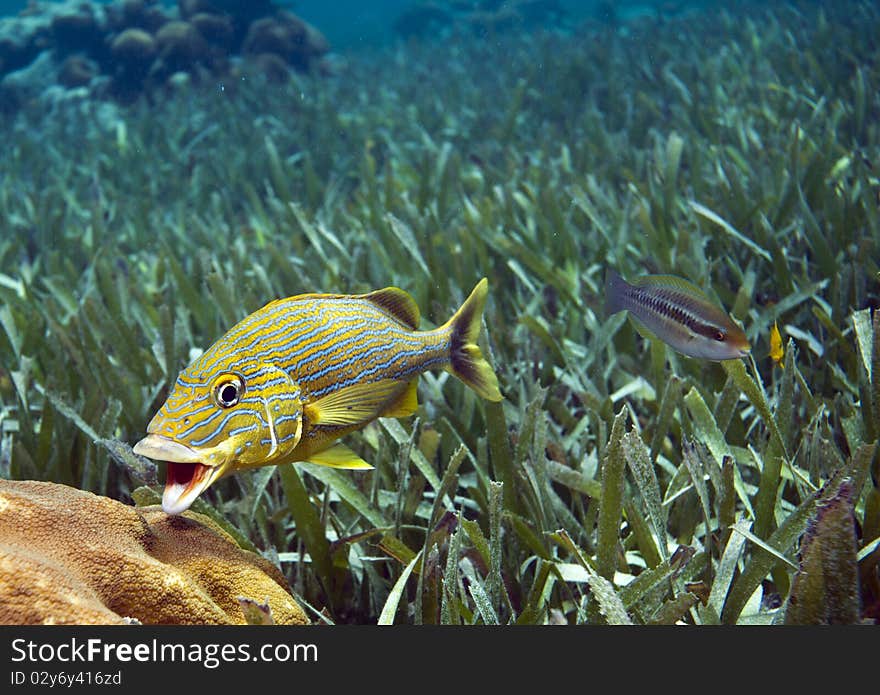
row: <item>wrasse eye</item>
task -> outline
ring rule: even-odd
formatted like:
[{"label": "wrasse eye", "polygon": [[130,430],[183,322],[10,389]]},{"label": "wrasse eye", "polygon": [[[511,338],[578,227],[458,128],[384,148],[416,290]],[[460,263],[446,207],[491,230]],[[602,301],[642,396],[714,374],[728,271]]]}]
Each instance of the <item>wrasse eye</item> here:
[{"label": "wrasse eye", "polygon": [[715,341],[720,342],[725,342],[727,337],[727,335],[724,331],[718,330],[714,335],[713,337]]},{"label": "wrasse eye", "polygon": [[244,384],[242,380],[238,375],[232,374],[224,374],[217,378],[212,388],[212,392],[213,398],[216,404],[223,408],[230,408],[238,403],[244,391]]}]

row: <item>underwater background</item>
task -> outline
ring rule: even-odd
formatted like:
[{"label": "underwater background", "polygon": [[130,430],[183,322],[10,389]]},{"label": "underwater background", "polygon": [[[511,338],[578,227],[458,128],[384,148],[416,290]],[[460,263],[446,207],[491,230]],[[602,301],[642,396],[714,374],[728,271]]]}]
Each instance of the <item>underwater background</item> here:
[{"label": "underwater background", "polygon": [[[421,376],[415,417],[377,420],[344,441],[376,470],[354,473],[307,464],[262,467],[218,481],[192,507],[292,594],[312,621],[339,623],[640,624],[875,623],[880,616],[880,173],[880,7],[862,0],[765,2],[483,0],[352,2],[194,0],[0,3],[0,514],[24,513],[58,531],[58,558],[81,556],[79,520],[54,516],[56,490],[81,489],[157,515],[165,468],[130,451],[185,366],[238,321],[273,299],[308,292],[362,293],[394,285],[413,295],[426,328],[445,322],[483,276],[490,286],[480,345],[499,377],[503,402],[485,402],[443,371]],[[603,306],[607,270],[633,280],[651,273],[685,277],[740,323],[752,348],[747,358],[717,362],[687,357]],[[0,538],[0,597],[50,574],[21,538]],[[78,575],[115,615],[150,622],[207,620],[203,614],[162,615],[105,597],[84,568]],[[3,483],[48,480],[22,512]],[[120,549],[110,530],[88,544],[97,555]],[[8,610],[3,621],[46,620]],[[41,601],[60,606],[51,586]]]}]

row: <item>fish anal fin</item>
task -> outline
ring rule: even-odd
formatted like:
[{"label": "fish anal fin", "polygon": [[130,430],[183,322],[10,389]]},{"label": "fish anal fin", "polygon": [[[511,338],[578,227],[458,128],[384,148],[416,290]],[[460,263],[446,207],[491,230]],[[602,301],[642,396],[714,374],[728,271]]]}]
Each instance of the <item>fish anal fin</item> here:
[{"label": "fish anal fin", "polygon": [[627,317],[630,323],[639,335],[646,340],[656,340],[657,337],[638,317],[634,316],[632,312],[628,312]]},{"label": "fish anal fin", "polygon": [[308,421],[315,425],[340,425],[344,426],[361,424],[381,416],[388,407],[399,399],[402,391],[407,388],[406,382],[388,379],[345,387],[306,405],[304,409]]},{"label": "fish anal fin", "polygon": [[646,326],[638,317],[634,316],[631,312],[627,312],[627,316],[630,323],[639,335],[644,339],[650,343],[657,343],[661,345],[667,344],[666,341],[662,340],[657,334]]},{"label": "fish anal fin", "polygon": [[311,463],[338,469],[363,470],[370,470],[374,467],[362,459],[357,454],[344,444],[336,443],[336,444],[318,452],[311,454],[306,460]]},{"label": "fish anal fin", "polygon": [[417,387],[418,379],[412,379],[407,385],[396,399],[381,413],[380,417],[393,418],[401,418],[410,416],[415,413],[418,408]]},{"label": "fish anal fin", "polygon": [[405,291],[396,287],[387,287],[362,296],[388,313],[393,318],[404,325],[414,330],[418,329],[420,321],[420,311],[414,299]]}]

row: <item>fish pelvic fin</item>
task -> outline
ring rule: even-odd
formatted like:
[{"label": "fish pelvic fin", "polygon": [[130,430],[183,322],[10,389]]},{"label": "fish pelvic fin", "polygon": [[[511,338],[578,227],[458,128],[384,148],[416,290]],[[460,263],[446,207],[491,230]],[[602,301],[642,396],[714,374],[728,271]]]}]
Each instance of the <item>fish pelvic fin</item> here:
[{"label": "fish pelvic fin", "polygon": [[306,460],[312,463],[333,468],[355,470],[369,470],[374,467],[366,462],[347,446],[341,443],[337,443],[322,450],[311,454]]},{"label": "fish pelvic fin", "polygon": [[613,268],[607,268],[605,278],[605,313],[606,317],[610,316],[627,308],[622,301],[623,296],[628,284]]},{"label": "fish pelvic fin", "polygon": [[450,347],[450,362],[447,369],[483,398],[492,401],[501,401],[503,397],[500,391],[497,377],[492,368],[483,355],[477,343],[481,327],[481,322],[488,291],[488,280],[484,277],[476,286],[470,295],[445,326],[451,330]]}]

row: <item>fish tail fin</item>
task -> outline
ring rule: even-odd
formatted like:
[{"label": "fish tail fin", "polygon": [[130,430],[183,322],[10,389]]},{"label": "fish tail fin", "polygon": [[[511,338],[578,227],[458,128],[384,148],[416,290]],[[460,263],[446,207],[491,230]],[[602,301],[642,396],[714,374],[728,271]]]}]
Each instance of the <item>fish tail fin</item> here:
[{"label": "fish tail fin", "polygon": [[610,316],[626,308],[623,302],[624,291],[629,284],[614,269],[607,268],[605,278],[605,315]]},{"label": "fish tail fin", "polygon": [[476,286],[468,298],[444,327],[451,331],[450,344],[450,362],[447,369],[483,398],[492,401],[501,401],[503,397],[500,391],[496,374],[483,355],[477,343],[481,327],[481,321],[488,290],[488,282],[484,277]]}]

